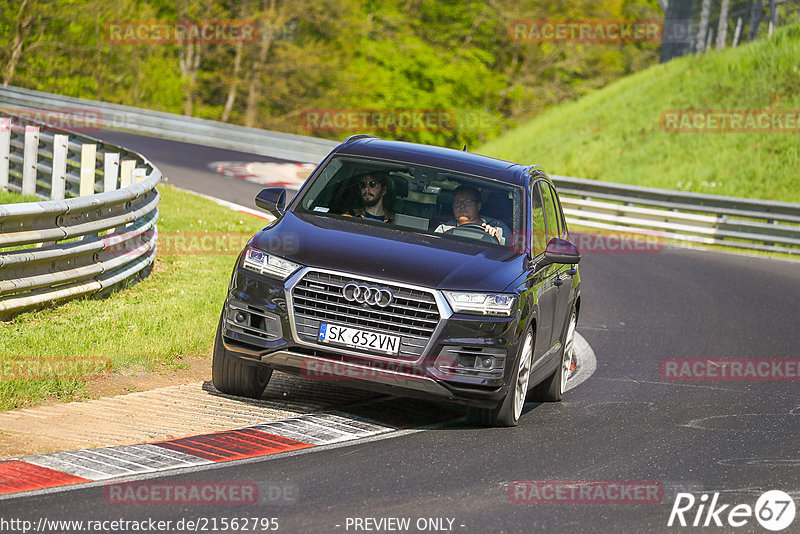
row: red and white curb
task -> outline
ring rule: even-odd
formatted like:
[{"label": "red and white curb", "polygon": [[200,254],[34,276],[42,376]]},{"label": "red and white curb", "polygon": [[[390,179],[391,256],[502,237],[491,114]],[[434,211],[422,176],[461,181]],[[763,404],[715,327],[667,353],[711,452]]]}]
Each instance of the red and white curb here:
[{"label": "red and white curb", "polygon": [[264,185],[298,189],[317,165],[309,163],[248,162],[236,161],[218,161],[210,163],[209,167],[222,175]]},{"label": "red and white curb", "polygon": [[0,461],[0,498],[20,493],[100,481],[123,477],[265,456],[355,440],[395,431],[398,427],[338,412],[308,414],[288,419],[260,424],[233,430],[205,434],[148,444],[132,445],[31,455]]},{"label": "red and white curb", "polygon": [[[262,457],[364,439],[405,429],[419,429],[454,419],[453,414],[446,411],[431,412],[429,408],[412,400],[389,398],[348,406],[348,413],[340,411],[314,412],[276,421],[265,422],[239,428],[150,443],[29,455],[0,461],[0,499],[12,497],[19,493],[78,485],[124,477],[149,474],[178,469],[207,466],[219,463]],[[567,385],[567,389],[572,389],[590,377],[596,368],[595,354],[583,337],[576,333],[576,347],[580,364]]]}]

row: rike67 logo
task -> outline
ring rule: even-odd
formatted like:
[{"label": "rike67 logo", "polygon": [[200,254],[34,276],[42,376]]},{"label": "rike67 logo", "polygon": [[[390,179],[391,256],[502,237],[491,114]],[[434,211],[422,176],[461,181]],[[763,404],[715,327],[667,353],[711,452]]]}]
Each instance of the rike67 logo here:
[{"label": "rike67 logo", "polygon": [[720,503],[720,494],[716,491],[711,497],[705,493],[698,498],[693,493],[678,493],[666,526],[719,527],[740,527],[751,524],[753,517],[764,528],[771,531],[782,531],[791,525],[794,520],[796,512],[795,504],[791,496],[781,490],[771,490],[762,494],[756,502],[754,507],[743,503],[733,505]]}]

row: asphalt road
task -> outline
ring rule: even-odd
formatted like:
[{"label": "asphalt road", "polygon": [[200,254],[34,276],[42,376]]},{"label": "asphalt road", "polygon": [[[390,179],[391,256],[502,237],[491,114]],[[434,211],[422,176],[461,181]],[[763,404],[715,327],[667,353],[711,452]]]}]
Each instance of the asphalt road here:
[{"label": "asphalt road", "polygon": [[[791,494],[800,507],[800,405],[797,381],[664,381],[659,374],[662,360],[669,358],[797,358],[800,326],[800,263],[667,247],[659,252],[632,254],[585,254],[582,262],[583,306],[578,328],[597,354],[597,372],[556,404],[528,405],[518,427],[511,429],[470,428],[461,420],[433,429],[395,433],[385,438],[184,472],[151,480],[170,481],[248,481],[292,487],[297,500],[238,507],[108,506],[101,486],[0,501],[0,513],[4,518],[117,519],[156,519],[258,517],[278,517],[279,532],[390,532],[399,530],[355,528],[354,518],[410,518],[410,532],[639,532],[696,530],[666,525],[678,491],[694,491],[698,498],[719,492],[718,503],[730,505],[719,516],[724,526],[702,528],[707,532],[766,532],[752,516],[740,529],[727,525],[728,512],[739,503],[753,507],[762,491],[777,489]],[[523,481],[657,481],[664,490],[659,504],[517,504],[509,500],[509,483]],[[211,148],[192,148],[179,155],[187,147],[155,140],[140,140],[141,145],[128,144],[151,157],[177,185],[253,206],[237,197],[248,183],[235,191],[230,179],[197,176],[204,158],[220,159]],[[690,525],[699,511],[697,504],[684,514]],[[446,518],[442,523],[416,524],[429,518]],[[800,517],[786,532],[800,530]]]},{"label": "asphalt road", "polygon": [[225,161],[260,162],[281,162],[285,160],[212,147],[207,147],[176,141],[152,138],[128,133],[107,130],[103,130],[93,136],[114,144],[126,147],[142,154],[155,164],[167,179],[168,183],[178,187],[215,196],[236,203],[254,208],[254,198],[265,186],[235,178],[222,176],[209,167],[212,162]]}]

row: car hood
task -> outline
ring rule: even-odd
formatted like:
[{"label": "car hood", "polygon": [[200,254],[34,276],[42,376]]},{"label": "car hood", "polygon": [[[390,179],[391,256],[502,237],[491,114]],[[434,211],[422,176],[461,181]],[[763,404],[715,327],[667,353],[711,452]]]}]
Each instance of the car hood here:
[{"label": "car hood", "polygon": [[391,225],[366,224],[361,221],[314,215],[297,215],[288,211],[281,219],[263,229],[253,237],[249,244],[306,266],[342,271],[365,276],[440,289],[456,289],[482,291],[503,291],[523,272],[524,256],[504,247],[486,245],[397,229]]}]

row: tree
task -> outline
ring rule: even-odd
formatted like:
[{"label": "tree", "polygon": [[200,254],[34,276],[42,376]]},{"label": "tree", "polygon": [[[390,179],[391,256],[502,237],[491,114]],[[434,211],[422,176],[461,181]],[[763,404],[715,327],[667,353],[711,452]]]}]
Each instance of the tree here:
[{"label": "tree", "polygon": [[[60,0],[56,2],[41,0],[8,0],[0,10],[0,34],[7,38],[0,46],[0,76],[25,87],[278,130],[340,138],[351,131],[309,131],[304,119],[314,109],[377,110],[389,116],[393,110],[431,110],[454,120],[423,128],[360,123],[353,128],[401,139],[460,147],[482,142],[562,101],[574,99],[616,78],[655,63],[658,44],[528,43],[514,40],[507,31],[514,20],[653,19],[660,16],[656,0],[357,0]],[[109,23],[159,21],[172,24],[190,22],[240,20],[258,23],[258,38],[236,42],[199,42],[189,39],[155,42],[136,40],[117,42],[109,37]]]},{"label": "tree", "polygon": [[44,22],[41,17],[38,5],[35,0],[22,0],[20,1],[13,1],[5,6],[0,13],[0,27],[12,30],[7,33],[11,37],[2,56],[5,66],[2,72],[2,84],[7,85],[12,82],[19,61],[25,47],[29,45],[33,34],[38,27],[39,31],[36,39],[41,39],[44,32]]}]

